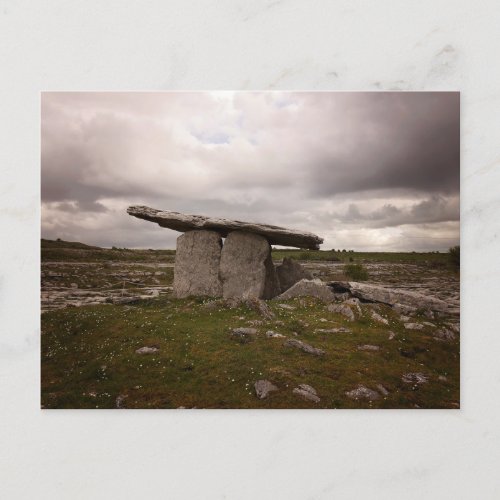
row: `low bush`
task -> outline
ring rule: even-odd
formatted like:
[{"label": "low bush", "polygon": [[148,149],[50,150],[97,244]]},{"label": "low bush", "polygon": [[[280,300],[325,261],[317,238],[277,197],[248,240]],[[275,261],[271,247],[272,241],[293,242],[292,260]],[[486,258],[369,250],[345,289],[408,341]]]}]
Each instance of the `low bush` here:
[{"label": "low bush", "polygon": [[347,277],[353,280],[358,281],[364,281],[368,280],[368,273],[365,267],[361,264],[347,264],[344,268],[344,272]]}]

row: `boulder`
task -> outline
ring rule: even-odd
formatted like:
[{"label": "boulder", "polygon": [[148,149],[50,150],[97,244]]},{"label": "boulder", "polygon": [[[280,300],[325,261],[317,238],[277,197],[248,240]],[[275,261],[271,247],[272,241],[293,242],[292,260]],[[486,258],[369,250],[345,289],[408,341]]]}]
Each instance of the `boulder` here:
[{"label": "boulder", "polygon": [[209,230],[218,232],[221,236],[226,237],[233,231],[243,231],[264,237],[272,244],[302,248],[307,248],[317,250],[323,239],[311,233],[270,225],[258,223],[246,222],[196,215],[191,215],[170,211],[163,211],[145,206],[130,206],[127,210],[128,214],[135,217],[156,223],[162,227],[169,228],[177,231],[184,232],[192,230]]},{"label": "boulder", "polygon": [[176,297],[181,298],[192,296],[201,296],[218,297],[222,295],[222,284],[219,278],[219,266],[221,257],[222,239],[220,235],[213,231],[200,231],[196,230],[187,232],[177,238],[177,246],[175,260],[173,290]]},{"label": "boulder", "polygon": [[299,263],[288,257],[284,257],[282,264],[276,267],[276,271],[278,276],[279,281],[281,290],[283,292],[287,290],[296,283],[303,279],[312,279],[313,277],[311,273],[303,268]]},{"label": "boulder", "polygon": [[227,236],[221,254],[219,274],[222,284],[222,293],[224,298],[239,298],[248,299],[252,298],[263,299],[270,299],[279,293],[279,284],[271,255],[271,248],[269,243],[264,237],[246,232],[234,231]]},{"label": "boulder", "polygon": [[[343,292],[348,291],[353,296],[365,301],[382,303],[392,306],[399,304],[398,308],[398,312],[405,313],[412,309],[427,309],[440,312],[451,313],[449,305],[445,301],[426,295],[414,292],[395,289],[377,285],[355,282],[331,282],[327,284],[332,287],[335,292]],[[401,306],[407,306],[406,311],[403,311]]]},{"label": "boulder", "polygon": [[316,297],[326,302],[331,302],[335,299],[335,295],[329,287],[319,279],[312,280],[302,279],[276,298],[280,300],[286,300],[297,297],[308,296]]}]

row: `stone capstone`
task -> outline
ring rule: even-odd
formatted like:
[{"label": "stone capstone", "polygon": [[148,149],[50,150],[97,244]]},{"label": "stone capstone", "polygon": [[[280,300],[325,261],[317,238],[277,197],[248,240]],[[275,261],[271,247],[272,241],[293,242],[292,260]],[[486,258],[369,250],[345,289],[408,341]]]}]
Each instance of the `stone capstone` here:
[{"label": "stone capstone", "polygon": [[276,271],[278,276],[280,287],[282,292],[284,292],[294,285],[296,283],[303,279],[312,279],[313,277],[311,273],[303,268],[299,263],[288,257],[284,257],[282,264],[276,267]]},{"label": "stone capstone", "polygon": [[279,294],[279,283],[271,256],[271,246],[265,237],[254,234],[235,230],[228,235],[222,248],[219,273],[222,284],[222,294],[224,298],[236,297],[246,299],[254,298],[261,299],[269,299]]},{"label": "stone capstone", "polygon": [[218,232],[202,230],[193,230],[185,233],[177,238],[177,246],[175,259],[173,288],[174,294],[178,299],[190,296],[201,296],[218,297],[222,295],[222,284],[219,278],[219,266],[221,257],[222,239]]},{"label": "stone capstone", "polygon": [[266,224],[247,222],[195,215],[191,215],[170,211],[164,211],[144,206],[130,206],[127,210],[128,215],[156,223],[160,226],[182,232],[193,230],[208,230],[217,232],[226,238],[232,231],[242,231],[265,237],[270,244],[318,250],[323,239],[311,233]]}]

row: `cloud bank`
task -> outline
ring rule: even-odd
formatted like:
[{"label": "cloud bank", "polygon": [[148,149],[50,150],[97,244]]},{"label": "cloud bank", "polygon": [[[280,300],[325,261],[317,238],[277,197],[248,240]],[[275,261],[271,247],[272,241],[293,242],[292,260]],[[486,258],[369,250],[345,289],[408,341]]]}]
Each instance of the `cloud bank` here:
[{"label": "cloud bank", "polygon": [[326,239],[322,248],[352,248],[358,250],[444,250],[459,241],[459,93],[414,93],[284,92],[60,93],[42,93],[42,152],[42,237],[76,240],[95,245],[146,248],[174,248],[178,233],[129,217],[125,211],[129,204],[143,204],[158,208],[288,226],[316,233]]}]

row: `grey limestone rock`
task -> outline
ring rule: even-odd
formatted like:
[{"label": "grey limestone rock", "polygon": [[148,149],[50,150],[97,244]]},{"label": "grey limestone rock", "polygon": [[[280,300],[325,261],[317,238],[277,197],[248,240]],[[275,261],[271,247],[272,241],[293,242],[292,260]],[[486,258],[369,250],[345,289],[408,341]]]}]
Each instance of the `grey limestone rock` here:
[{"label": "grey limestone rock", "polygon": [[227,236],[221,254],[219,275],[222,282],[222,293],[224,298],[237,298],[248,299],[252,298],[263,299],[270,299],[279,293],[279,284],[271,256],[271,248],[269,243],[264,237],[254,234],[238,231],[234,231]]},{"label": "grey limestone rock", "polygon": [[303,279],[312,279],[313,277],[311,273],[303,268],[299,263],[289,257],[285,257],[281,265],[277,266],[276,270],[278,277],[280,285],[281,291],[283,292],[287,290],[296,283]]},{"label": "grey limestone rock", "polygon": [[272,244],[302,248],[319,249],[319,245],[323,242],[323,239],[311,233],[266,224],[247,222],[195,215],[186,214],[170,211],[164,211],[144,206],[130,206],[127,210],[128,214],[135,217],[156,223],[162,227],[168,228],[182,232],[193,230],[210,230],[218,232],[221,236],[226,237],[233,231],[243,231],[264,237]]},{"label": "grey limestone rock", "polygon": [[222,295],[222,284],[219,278],[219,265],[221,257],[222,239],[220,235],[213,231],[200,231],[196,230],[187,232],[177,238],[177,246],[175,260],[173,289],[176,297],[181,298],[192,296],[201,296],[218,297]]}]

